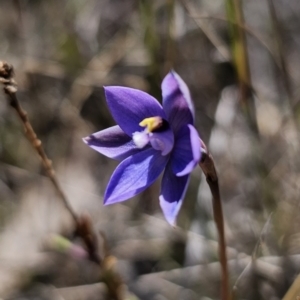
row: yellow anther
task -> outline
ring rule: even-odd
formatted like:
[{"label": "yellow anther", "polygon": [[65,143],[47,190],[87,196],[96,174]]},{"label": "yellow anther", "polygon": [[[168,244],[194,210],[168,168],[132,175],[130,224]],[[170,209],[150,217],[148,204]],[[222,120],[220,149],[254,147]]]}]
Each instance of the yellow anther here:
[{"label": "yellow anther", "polygon": [[147,127],[147,129],[148,133],[152,132],[162,126],[163,121],[162,118],[157,116],[158,117],[154,117],[146,118],[138,124],[143,127]]}]

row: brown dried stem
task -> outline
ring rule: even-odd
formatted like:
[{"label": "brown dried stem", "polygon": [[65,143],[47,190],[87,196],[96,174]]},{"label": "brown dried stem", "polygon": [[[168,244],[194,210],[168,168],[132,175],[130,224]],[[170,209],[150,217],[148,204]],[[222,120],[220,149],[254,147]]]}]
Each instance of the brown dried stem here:
[{"label": "brown dried stem", "polygon": [[[100,257],[99,251],[98,236],[95,232],[91,220],[88,215],[83,215],[79,217],[75,212],[71,206],[58,181],[53,168],[51,160],[47,157],[41,141],[38,138],[31,124],[26,112],[21,106],[16,94],[17,92],[17,85],[14,79],[14,74],[13,67],[5,62],[0,62],[0,81],[4,86],[4,91],[7,97],[10,106],[15,110],[23,125],[26,136],[37,153],[47,174],[53,185],[57,193],[59,198],[69,212],[73,219],[75,224],[75,234],[81,238],[84,243],[89,255],[89,259],[102,267],[105,274],[110,273],[110,278],[105,282],[113,299],[120,300],[124,299],[122,291],[123,284],[119,275],[114,270],[112,273],[112,263],[108,264],[107,259],[108,255],[105,253],[103,258]],[[117,283],[117,286],[110,283],[112,282]]]},{"label": "brown dried stem", "polygon": [[226,246],[224,228],[224,222],[222,205],[218,181],[218,177],[212,155],[208,151],[206,146],[202,141],[202,148],[203,148],[201,161],[200,161],[199,165],[206,177],[206,180],[208,184],[212,194],[213,214],[219,237],[219,254],[222,274],[221,279],[221,300],[230,300],[231,298],[229,287],[229,278],[227,262]]},{"label": "brown dried stem", "polygon": [[102,280],[104,281],[107,286],[113,299],[119,300],[124,299],[125,290],[125,286],[121,277],[118,273],[116,269],[116,265],[117,261],[116,257],[110,254],[108,243],[105,234],[101,231],[100,234],[104,243],[103,247],[104,249],[104,257],[102,261],[102,267],[104,271],[102,275]]},{"label": "brown dried stem", "polygon": [[86,216],[78,217],[71,206],[58,181],[55,175],[51,160],[47,156],[41,141],[38,138],[30,122],[26,111],[21,106],[16,94],[17,92],[17,85],[14,79],[14,74],[13,67],[5,62],[0,62],[0,81],[4,86],[4,91],[7,97],[9,104],[16,112],[23,124],[25,133],[28,139],[40,158],[43,166],[57,193],[59,198],[63,203],[75,222],[76,228],[76,234],[82,238],[88,251],[90,259],[100,264],[100,259],[98,254],[96,254],[96,237],[90,224],[90,222]]},{"label": "brown dried stem", "polygon": [[77,222],[77,217],[61,188],[55,174],[51,160],[47,156],[44,150],[42,143],[38,138],[30,122],[26,112],[21,106],[18,100],[16,95],[17,89],[17,85],[14,79],[14,72],[12,66],[4,62],[0,62],[0,80],[4,85],[4,91],[7,96],[8,100],[10,106],[15,110],[23,124],[25,133],[27,137],[31,144],[38,154],[45,170],[47,174],[55,188],[59,197],[67,209],[70,213],[76,224]]},{"label": "brown dried stem", "polygon": [[44,167],[60,199],[73,218],[75,225],[75,235],[81,238],[87,250],[90,260],[100,265],[106,275],[104,281],[106,284],[111,297],[116,300],[124,300],[124,292],[123,283],[120,276],[116,271],[114,267],[115,263],[111,256],[105,250],[103,257],[100,257],[99,244],[99,237],[95,231],[91,220],[88,215],[84,215],[78,216],[72,208],[57,179],[51,161],[47,156],[43,147],[42,143],[38,138],[30,122],[26,111],[21,106],[16,94],[17,92],[17,85],[14,79],[14,73],[12,65],[0,61],[0,81],[4,86],[4,91],[7,97],[9,104],[16,112],[23,124],[25,133],[31,144],[39,156]]},{"label": "brown dried stem", "polygon": [[95,259],[94,251],[92,251],[91,243],[93,243],[96,241],[91,241],[91,231],[92,229],[87,220],[84,216],[79,218],[72,208],[67,199],[58,181],[53,168],[51,160],[48,158],[43,147],[42,142],[38,138],[32,126],[25,110],[21,106],[16,95],[17,89],[17,85],[14,79],[14,74],[13,67],[5,62],[0,62],[0,82],[2,82],[4,86],[4,91],[7,96],[8,101],[10,106],[15,110],[20,119],[23,124],[26,136],[37,153],[47,174],[53,185],[57,193],[59,198],[65,206],[69,212],[73,219],[76,225],[76,232],[84,241],[88,251],[92,260],[96,261],[101,259]]}]

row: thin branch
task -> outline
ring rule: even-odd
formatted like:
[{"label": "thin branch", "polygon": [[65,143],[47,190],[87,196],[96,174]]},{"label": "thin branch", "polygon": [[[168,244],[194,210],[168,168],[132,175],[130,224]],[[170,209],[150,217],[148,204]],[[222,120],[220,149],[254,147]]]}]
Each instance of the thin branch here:
[{"label": "thin branch", "polygon": [[18,100],[16,95],[17,89],[17,85],[14,79],[14,74],[13,67],[4,62],[0,62],[0,80],[4,85],[4,91],[7,96],[8,100],[10,106],[15,110],[23,124],[26,136],[37,153],[48,176],[55,188],[59,197],[74,220],[75,223],[77,223],[77,216],[68,201],[60,186],[55,174],[51,160],[47,156],[43,147],[41,140],[38,139],[36,134],[31,124],[26,111],[22,108]]},{"label": "thin branch", "polygon": [[[229,50],[227,46],[222,40],[216,33],[215,31],[210,28],[208,28],[207,24],[202,20],[193,18],[196,24],[203,32],[212,44],[217,50],[224,59],[228,61],[231,59],[231,55]],[[181,0],[181,2],[183,6],[186,10],[191,17],[194,11],[195,13],[196,8],[189,2],[185,0]]]},{"label": "thin branch", "polygon": [[15,110],[21,121],[24,127],[25,134],[26,136],[37,153],[48,176],[52,183],[57,193],[59,198],[71,215],[75,224],[75,234],[81,238],[84,243],[89,255],[89,259],[102,267],[105,274],[109,274],[108,278],[105,281],[112,299],[119,300],[124,300],[123,291],[123,284],[121,278],[117,273],[113,267],[111,256],[109,256],[106,250],[102,259],[100,256],[99,252],[98,236],[94,230],[92,222],[89,216],[85,214],[77,217],[77,215],[71,206],[58,181],[51,161],[46,154],[41,141],[38,138],[31,124],[26,112],[21,106],[16,94],[17,92],[17,85],[14,79],[14,74],[13,67],[5,62],[0,62],[0,83],[3,83],[4,87],[4,91],[7,97],[9,105]]},{"label": "thin branch", "polygon": [[243,23],[238,23],[233,20],[230,20],[223,16],[212,15],[214,16],[204,14],[200,15],[190,14],[191,17],[195,19],[205,19],[209,20],[222,21],[227,23],[229,22],[241,28],[242,29],[254,38],[267,50],[274,61],[277,67],[281,70],[281,66],[280,62],[279,62],[275,52],[265,41],[265,37],[263,37],[251,28],[245,24]]},{"label": "thin branch", "polygon": [[[195,276],[198,274],[206,274],[200,278],[200,285],[204,285],[207,284],[207,280],[212,278],[215,280],[220,278],[220,266],[219,262],[209,262],[190,266],[148,274],[142,275],[137,279],[147,278],[151,278],[159,280],[163,279],[180,284],[182,286],[189,287],[193,287],[199,283],[199,279]],[[287,258],[280,256],[267,256],[265,257],[260,257],[256,262],[254,269],[257,274],[268,281],[274,284],[279,284],[282,280],[282,276],[284,276],[284,271],[280,265]],[[235,278],[240,272],[241,268],[244,269],[252,261],[252,257],[240,252],[240,255],[227,261],[228,267]],[[299,255],[294,255],[290,257],[295,265],[299,266]],[[243,279],[246,282],[250,273],[246,273]]]},{"label": "thin branch", "polygon": [[287,100],[290,110],[291,117],[295,127],[298,139],[298,143],[300,140],[300,126],[298,121],[297,112],[297,107],[294,102],[294,95],[291,77],[289,72],[285,49],[283,41],[283,32],[280,20],[279,20],[275,5],[272,0],[267,0],[270,15],[272,22],[272,26],[276,48],[279,60],[280,66],[281,75],[285,91],[287,95],[288,101]]},{"label": "thin branch", "polygon": [[272,21],[273,28],[273,32],[275,37],[275,41],[280,63],[284,85],[290,102],[291,108],[293,105],[292,101],[293,97],[292,87],[287,65],[286,58],[284,54],[284,50],[282,38],[282,27],[280,26],[280,22],[277,15],[276,9],[272,0],[267,0],[270,14]]},{"label": "thin branch", "polygon": [[203,149],[202,154],[202,158],[199,164],[206,177],[206,180],[208,184],[212,194],[212,198],[213,210],[214,218],[218,232],[219,238],[219,253],[222,275],[221,290],[221,294],[222,300],[230,300],[231,298],[229,287],[229,278],[227,260],[226,246],[224,228],[224,222],[222,205],[218,181],[218,177],[212,155],[208,151],[206,146],[202,141],[202,147]]},{"label": "thin branch", "polygon": [[7,97],[9,105],[15,110],[24,127],[25,134],[34,149],[37,153],[47,174],[55,189],[59,198],[71,215],[76,226],[76,234],[82,238],[89,253],[89,258],[93,261],[99,264],[100,260],[99,255],[94,251],[96,242],[94,234],[92,232],[92,228],[85,215],[79,218],[71,206],[58,181],[51,161],[46,154],[41,141],[38,138],[31,124],[26,111],[22,107],[17,97],[17,85],[14,79],[14,71],[12,66],[4,62],[0,62],[0,81],[4,86],[4,91]]},{"label": "thin branch", "polygon": [[251,258],[251,259],[244,269],[241,273],[236,280],[234,286],[233,284],[233,288],[234,294],[238,289],[238,287],[240,282],[244,276],[246,274],[247,274],[250,269],[254,267],[255,269],[256,261],[258,256],[258,252],[264,242],[265,236],[267,229],[270,224],[272,217],[273,213],[271,213],[268,218],[265,224],[264,225],[256,244],[252,253]]}]

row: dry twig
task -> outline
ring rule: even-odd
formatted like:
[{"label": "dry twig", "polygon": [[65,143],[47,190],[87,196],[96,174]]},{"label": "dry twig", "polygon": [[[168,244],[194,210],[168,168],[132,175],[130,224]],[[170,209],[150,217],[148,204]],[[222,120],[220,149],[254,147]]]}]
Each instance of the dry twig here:
[{"label": "dry twig", "polygon": [[[105,282],[113,299],[120,300],[124,299],[123,294],[123,286],[121,278],[116,272],[112,272],[112,265],[107,263],[107,258],[108,256],[105,252],[103,259],[99,256],[98,236],[95,232],[91,220],[88,215],[83,215],[79,217],[72,208],[59,183],[55,174],[51,161],[47,156],[43,147],[42,143],[38,138],[30,122],[26,112],[21,106],[16,94],[17,92],[17,85],[14,79],[14,71],[12,66],[5,62],[0,62],[0,81],[4,86],[4,91],[7,97],[10,106],[15,110],[23,125],[26,136],[37,153],[47,174],[53,185],[59,197],[74,220],[75,226],[75,234],[81,238],[84,243],[89,255],[89,259],[102,267],[105,274],[110,273],[110,278]],[[111,284],[112,281],[115,284]]]},{"label": "dry twig", "polygon": [[47,174],[55,188],[59,197],[64,204],[67,209],[70,213],[76,224],[77,222],[77,217],[61,188],[55,174],[51,160],[47,156],[44,150],[42,143],[38,138],[30,122],[26,112],[21,106],[18,100],[16,95],[17,89],[17,85],[14,79],[14,72],[12,66],[4,62],[0,62],[0,82],[4,84],[4,91],[7,96],[8,100],[10,106],[15,110],[23,124],[25,133],[27,137],[31,144],[38,154],[45,170]]}]

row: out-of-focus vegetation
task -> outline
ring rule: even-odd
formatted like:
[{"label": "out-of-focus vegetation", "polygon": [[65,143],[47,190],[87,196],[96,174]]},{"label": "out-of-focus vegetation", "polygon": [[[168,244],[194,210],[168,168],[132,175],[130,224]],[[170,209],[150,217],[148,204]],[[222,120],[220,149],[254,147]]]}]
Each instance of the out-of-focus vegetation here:
[{"label": "out-of-focus vegetation", "polygon": [[[219,175],[224,212],[231,287],[234,299],[278,299],[293,300],[300,296],[299,272],[300,268],[299,202],[300,138],[299,90],[300,74],[300,2],[289,0],[164,0],[47,0],[0,0],[0,58],[14,65],[19,90],[18,96],[54,165],[58,178],[74,209],[78,214],[87,213],[91,215],[96,232],[102,231],[99,248],[116,258],[114,262],[127,290],[123,299],[203,299],[220,299],[220,272],[217,237],[211,209],[211,195],[199,167],[194,172],[178,223],[178,228],[171,228],[163,218],[158,204],[159,182],[128,202],[107,207],[102,206],[103,192],[116,163],[96,153],[83,144],[81,138],[114,124],[106,105],[102,85],[124,85],[144,90],[161,100],[160,82],[172,67],[189,85],[196,108],[196,126],[214,156]],[[62,235],[80,247],[80,241],[72,239],[72,221],[41,167],[39,159],[24,136],[22,126],[1,92],[0,95],[0,299],[111,299],[99,267],[88,260],[63,250],[67,247],[63,238],[53,239],[53,234]]]}]

